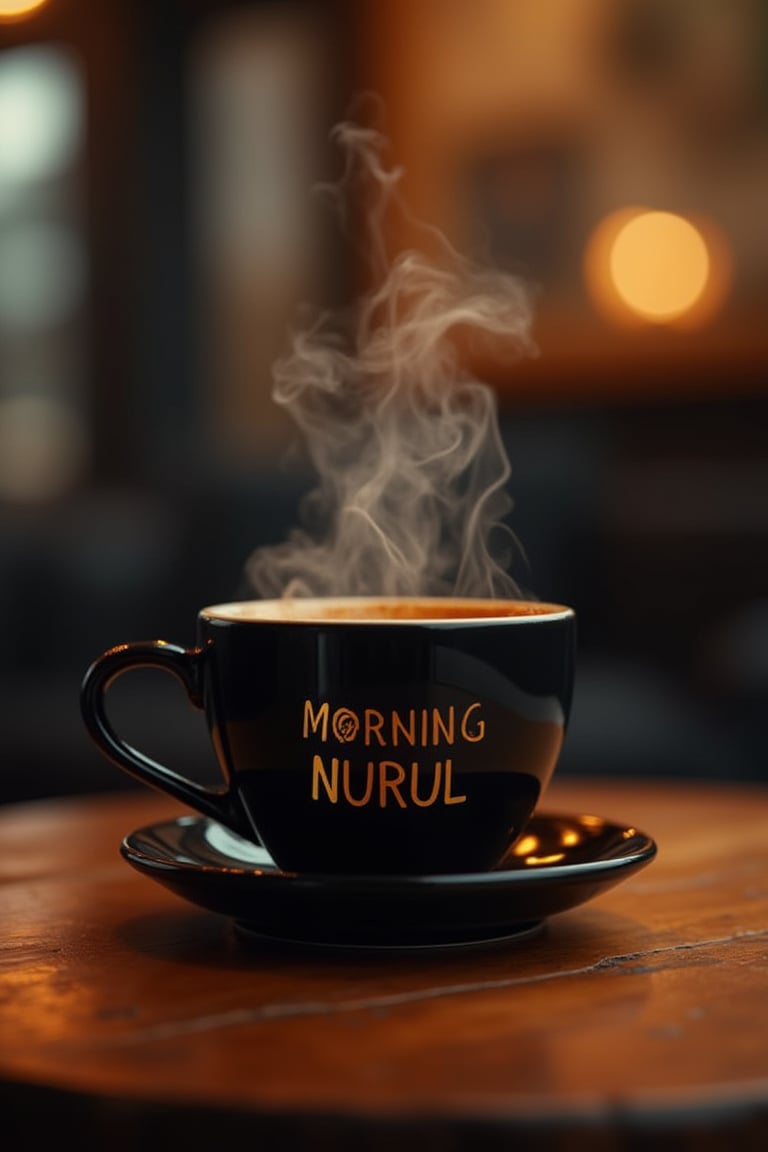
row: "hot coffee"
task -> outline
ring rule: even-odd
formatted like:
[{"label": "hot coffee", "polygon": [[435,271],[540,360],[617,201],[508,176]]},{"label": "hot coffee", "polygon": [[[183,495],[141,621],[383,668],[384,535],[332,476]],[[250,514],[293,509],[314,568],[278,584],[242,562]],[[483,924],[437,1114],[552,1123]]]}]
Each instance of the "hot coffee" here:
[{"label": "hot coffee", "polygon": [[347,620],[351,621],[396,620],[446,620],[549,615],[563,610],[561,606],[537,601],[426,597],[335,597],[331,599],[316,598],[251,601],[221,605],[204,609],[205,614],[233,620]]},{"label": "hot coffee", "polygon": [[[138,778],[174,796],[244,836],[261,841],[283,869],[302,872],[375,873],[467,872],[489,869],[524,828],[555,768],[567,725],[573,681],[575,617],[570,607],[535,602],[424,598],[352,598],[252,601],[206,607],[198,615],[198,645],[187,649],[160,641],[119,645],[99,657],[85,675],[82,688],[83,715],[94,740],[111,760]],[[149,665],[165,668],[181,679],[193,704],[204,709],[225,783],[223,792],[205,788],[164,768],[124,742],[110,727],[104,700],[109,683],[129,669]]]}]

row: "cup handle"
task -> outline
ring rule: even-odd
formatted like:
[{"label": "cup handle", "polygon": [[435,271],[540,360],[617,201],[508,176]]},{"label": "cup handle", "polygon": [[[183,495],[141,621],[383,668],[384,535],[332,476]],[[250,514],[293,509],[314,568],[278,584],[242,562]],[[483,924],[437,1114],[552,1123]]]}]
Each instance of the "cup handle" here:
[{"label": "cup handle", "polygon": [[252,838],[253,834],[235,794],[228,788],[218,790],[204,786],[177,773],[134,748],[119,737],[108,718],[105,698],[110,685],[130,669],[153,667],[169,672],[183,685],[192,704],[198,709],[203,709],[202,677],[205,649],[199,648],[188,649],[160,640],[120,644],[108,650],[95,659],[86,672],[81,684],[80,697],[81,712],[88,731],[95,744],[110,761],[140,781],[168,794],[241,835]]}]

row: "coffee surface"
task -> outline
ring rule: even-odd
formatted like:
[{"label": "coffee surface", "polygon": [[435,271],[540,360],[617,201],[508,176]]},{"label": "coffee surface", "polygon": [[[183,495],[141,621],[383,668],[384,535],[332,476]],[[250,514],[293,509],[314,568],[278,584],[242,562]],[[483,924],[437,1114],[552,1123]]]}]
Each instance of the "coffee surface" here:
[{"label": "coffee surface", "polygon": [[539,617],[569,613],[570,609],[558,604],[528,600],[503,600],[458,598],[360,597],[361,598],[290,599],[238,602],[213,606],[202,610],[202,615],[212,618],[243,621],[275,620],[296,621],[391,621],[450,620]]}]

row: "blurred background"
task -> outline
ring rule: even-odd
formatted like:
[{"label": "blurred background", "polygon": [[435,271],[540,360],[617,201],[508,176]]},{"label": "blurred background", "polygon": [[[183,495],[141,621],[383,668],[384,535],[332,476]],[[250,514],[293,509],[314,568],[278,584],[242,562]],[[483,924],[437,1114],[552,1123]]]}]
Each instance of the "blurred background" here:
[{"label": "blurred background", "polygon": [[[197,608],[242,594],[244,564],[256,545],[282,540],[312,479],[293,447],[294,429],[271,399],[271,369],[300,301],[339,303],[353,294],[361,272],[309,195],[312,184],[339,175],[328,137],[358,92],[379,93],[393,162],[404,167],[402,190],[414,213],[462,246],[481,236],[493,262],[524,277],[534,288],[536,356],[520,361],[498,344],[474,369],[496,389],[502,433],[512,462],[513,527],[528,557],[527,585],[541,597],[571,602],[580,620],[579,673],[562,772],[766,780],[765,727],[768,663],[768,7],[762,0],[362,0],[268,3],[243,0],[0,0],[0,802],[135,786],[91,747],[79,714],[79,681],[93,657],[119,641],[160,638],[191,645]],[[203,721],[171,678],[149,671],[123,678],[110,692],[114,720],[129,741],[187,774],[216,778]],[[410,241],[402,221],[389,237],[393,248]]]}]

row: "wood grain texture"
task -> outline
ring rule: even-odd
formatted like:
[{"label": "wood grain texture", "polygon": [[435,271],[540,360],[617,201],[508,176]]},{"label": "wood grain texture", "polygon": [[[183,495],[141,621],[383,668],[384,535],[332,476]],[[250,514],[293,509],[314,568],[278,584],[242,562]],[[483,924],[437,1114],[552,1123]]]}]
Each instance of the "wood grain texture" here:
[{"label": "wood grain texture", "polygon": [[722,1139],[761,1149],[768,1130],[768,789],[750,786],[566,779],[552,785],[543,810],[588,813],[634,824],[657,840],[658,857],[646,870],[580,908],[551,918],[540,935],[505,944],[433,953],[380,956],[307,952],[245,942],[226,918],[195,908],[131,869],[118,854],[119,841],[133,828],[180,812],[178,806],[147,792],[40,802],[0,808],[0,1104],[26,1126],[34,1124],[43,1088],[49,1112],[76,1117],[80,1132],[104,1122],[130,1140],[167,1129],[194,1146],[213,1132],[269,1136],[271,1146],[386,1147],[385,1140],[424,1148],[503,1147],[512,1133],[536,1135],[541,1147],[625,1147],[644,1134],[704,1149]]}]

